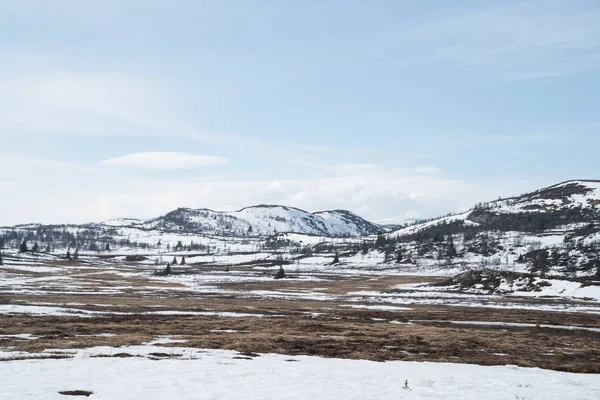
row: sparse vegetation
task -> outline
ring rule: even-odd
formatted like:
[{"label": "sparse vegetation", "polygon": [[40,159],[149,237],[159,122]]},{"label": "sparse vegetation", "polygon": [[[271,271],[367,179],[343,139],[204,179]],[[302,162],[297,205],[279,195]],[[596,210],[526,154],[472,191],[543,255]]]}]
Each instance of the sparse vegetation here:
[{"label": "sparse vegetation", "polygon": [[83,396],[88,397],[92,395],[93,393],[92,391],[78,390],[71,390],[67,391],[63,391],[57,392],[62,395],[73,396]]},{"label": "sparse vegetation", "polygon": [[26,240],[25,241],[24,239],[19,248],[19,252],[23,253],[28,252],[28,248]]},{"label": "sparse vegetation", "polygon": [[275,276],[274,275],[274,279],[283,279],[285,276],[285,272],[283,268],[283,266],[280,266]]}]

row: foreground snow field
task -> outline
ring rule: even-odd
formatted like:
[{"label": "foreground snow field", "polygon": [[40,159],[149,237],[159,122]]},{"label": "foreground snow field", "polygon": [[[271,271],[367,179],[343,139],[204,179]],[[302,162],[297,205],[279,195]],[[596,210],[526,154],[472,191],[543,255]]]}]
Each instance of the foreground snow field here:
[{"label": "foreground snow field", "polygon": [[[58,391],[71,390],[93,391],[92,399],[323,399],[531,399],[590,400],[600,398],[600,380],[598,375],[575,374],[510,366],[485,367],[473,365],[418,362],[379,362],[265,354],[253,358],[240,356],[238,352],[221,350],[204,350],[147,345],[121,348],[100,347],[76,351],[73,359],[24,360],[0,362],[0,374],[3,378],[0,387],[0,398],[4,400],[21,399],[67,399]],[[126,353],[137,357],[125,358],[96,358],[92,356],[117,354]],[[169,355],[178,359],[157,360],[151,353]]]}]

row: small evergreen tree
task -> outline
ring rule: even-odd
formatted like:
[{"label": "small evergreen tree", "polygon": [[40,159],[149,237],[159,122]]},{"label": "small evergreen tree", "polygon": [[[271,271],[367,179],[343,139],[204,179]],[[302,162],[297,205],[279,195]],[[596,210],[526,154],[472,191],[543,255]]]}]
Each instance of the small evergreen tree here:
[{"label": "small evergreen tree", "polygon": [[0,252],[0,265],[4,265],[3,262],[3,258],[1,250]]},{"label": "small evergreen tree", "polygon": [[340,253],[336,252],[333,260],[331,264],[333,265],[336,264],[340,263],[339,256],[339,254]]},{"label": "small evergreen tree", "polygon": [[363,241],[362,245],[361,252],[363,255],[367,255],[369,251],[369,247],[366,241]]},{"label": "small evergreen tree", "polygon": [[281,279],[285,277],[285,272],[283,268],[283,266],[280,266],[278,271],[275,276],[274,279]]},{"label": "small evergreen tree", "polygon": [[183,245],[181,241],[178,241],[178,242],[174,249],[175,251],[179,251],[183,250]]},{"label": "small evergreen tree", "polygon": [[546,277],[546,273],[548,269],[548,254],[547,250],[541,250],[537,255],[537,256],[534,262],[533,269],[535,271],[540,271],[540,275],[541,279]]},{"label": "small evergreen tree", "polygon": [[170,263],[167,263],[167,265],[164,271],[165,276],[166,275],[170,275],[171,273],[171,267]]},{"label": "small evergreen tree", "polygon": [[185,256],[182,256],[180,263],[180,265],[185,265],[186,263]]},{"label": "small evergreen tree", "polygon": [[178,265],[177,260],[175,256],[172,261],[172,265],[177,265],[177,263]]},{"label": "small evergreen tree", "polygon": [[392,262],[393,257],[392,252],[393,254],[393,247],[389,246],[385,248],[384,255],[384,263],[389,263],[391,260]]},{"label": "small evergreen tree", "polygon": [[66,257],[67,260],[71,260],[72,259],[70,251],[71,250],[67,250]]},{"label": "small evergreen tree", "polygon": [[26,240],[23,240],[23,241],[20,246],[19,251],[21,253],[23,253],[28,252],[28,248]]},{"label": "small evergreen tree", "polygon": [[110,252],[111,249],[109,243],[107,242],[104,249],[106,252]]},{"label": "small evergreen tree", "polygon": [[448,248],[446,254],[447,257],[452,258],[456,257],[457,255],[457,251],[453,241],[451,237],[450,240]]},{"label": "small evergreen tree", "polygon": [[396,263],[401,263],[403,258],[403,254],[401,249],[398,249],[396,253]]},{"label": "small evergreen tree", "polygon": [[39,252],[39,244],[36,242],[33,247],[32,250],[32,252],[36,253]]},{"label": "small evergreen tree", "polygon": [[387,238],[384,236],[382,232],[379,232],[376,239],[375,246],[379,249],[380,249],[385,246],[388,242]]}]

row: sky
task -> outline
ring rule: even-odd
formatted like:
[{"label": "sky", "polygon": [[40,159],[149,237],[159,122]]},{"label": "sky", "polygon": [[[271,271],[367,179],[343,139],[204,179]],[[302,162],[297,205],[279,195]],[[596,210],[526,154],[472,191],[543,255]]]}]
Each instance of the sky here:
[{"label": "sky", "polygon": [[27,222],[66,223],[97,221],[118,217],[152,218],[179,207],[231,210],[257,204],[282,204],[309,210],[348,209],[374,222],[397,222],[461,211],[477,202],[518,194],[571,179],[598,179],[600,138],[600,1],[582,0],[509,1],[293,0],[102,0],[0,0],[0,226]]}]

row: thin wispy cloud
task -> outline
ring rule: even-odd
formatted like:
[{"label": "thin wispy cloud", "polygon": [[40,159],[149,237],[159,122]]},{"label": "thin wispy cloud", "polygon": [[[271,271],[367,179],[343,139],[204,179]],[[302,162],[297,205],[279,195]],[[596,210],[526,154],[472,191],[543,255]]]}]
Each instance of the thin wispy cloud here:
[{"label": "thin wispy cloud", "polygon": [[150,170],[173,170],[190,169],[216,166],[225,164],[229,162],[228,158],[214,156],[200,155],[196,155],[179,152],[145,152],[141,153],[135,153],[109,159],[102,161],[102,164],[106,166],[132,168]]},{"label": "thin wispy cloud", "polygon": [[497,3],[492,7],[481,6],[477,9],[465,9],[437,21],[426,23],[411,32],[415,41],[421,42],[430,60],[435,60],[467,69],[484,76],[499,80],[522,80],[559,77],[594,71],[600,64],[600,5],[582,1],[535,1],[510,5]]},{"label": "thin wispy cloud", "polygon": [[159,90],[147,81],[129,77],[116,73],[100,73],[60,71],[60,72],[24,75],[16,74],[5,75],[0,90],[0,134],[37,133],[64,133],[113,135],[124,134],[149,134],[156,114],[160,114],[162,107]]}]

